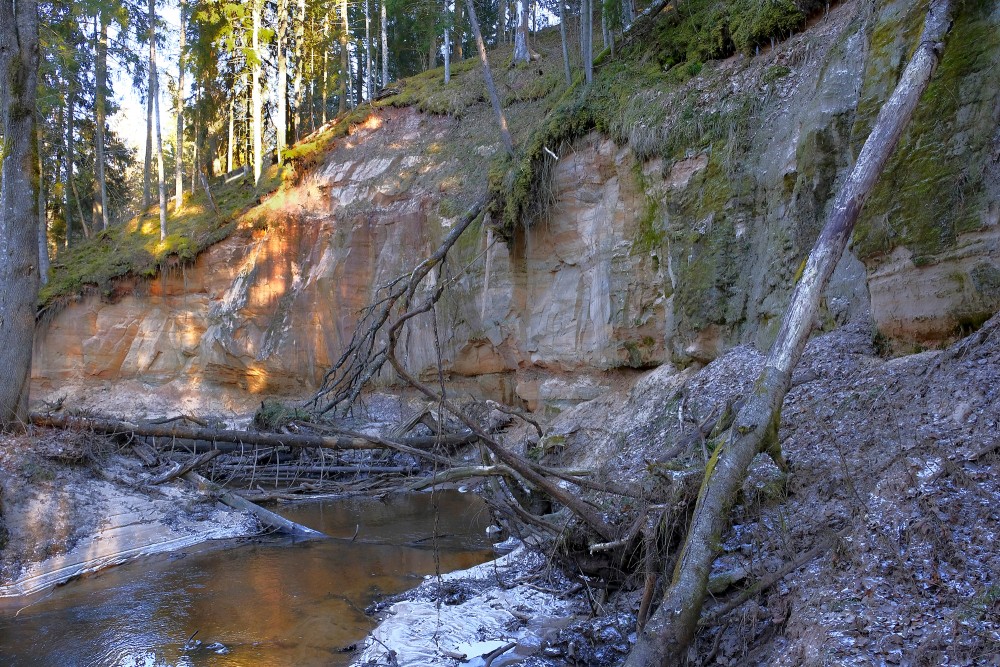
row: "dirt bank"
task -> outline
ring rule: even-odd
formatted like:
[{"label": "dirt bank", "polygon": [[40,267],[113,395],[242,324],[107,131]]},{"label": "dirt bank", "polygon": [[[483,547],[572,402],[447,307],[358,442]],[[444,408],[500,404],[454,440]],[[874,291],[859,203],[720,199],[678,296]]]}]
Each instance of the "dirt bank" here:
[{"label": "dirt bank", "polygon": [[203,541],[255,534],[259,529],[254,517],[231,510],[178,481],[156,486],[147,484],[155,474],[135,458],[119,451],[112,440],[84,433],[30,429],[24,436],[0,435],[0,486],[3,502],[2,520],[7,532],[7,544],[0,554],[0,598],[31,595],[79,576],[143,555],[180,549]]}]

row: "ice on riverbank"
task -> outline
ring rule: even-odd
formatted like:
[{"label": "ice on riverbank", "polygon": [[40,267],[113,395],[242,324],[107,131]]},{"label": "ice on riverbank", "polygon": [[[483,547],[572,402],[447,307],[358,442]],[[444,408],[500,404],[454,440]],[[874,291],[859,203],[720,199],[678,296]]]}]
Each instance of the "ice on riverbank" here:
[{"label": "ice on riverbank", "polygon": [[515,662],[539,651],[545,643],[574,618],[577,602],[559,597],[557,591],[532,582],[547,565],[543,556],[521,547],[501,558],[469,569],[431,578],[388,609],[388,615],[365,641],[364,649],[354,664],[358,666],[391,665],[390,651],[399,667],[471,665],[484,665],[484,656],[511,644],[515,645],[491,662],[496,667]]}]

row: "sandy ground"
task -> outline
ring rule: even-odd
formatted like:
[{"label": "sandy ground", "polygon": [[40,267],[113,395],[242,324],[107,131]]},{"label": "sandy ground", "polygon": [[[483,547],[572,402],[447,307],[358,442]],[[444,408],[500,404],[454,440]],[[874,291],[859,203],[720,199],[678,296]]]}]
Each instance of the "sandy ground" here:
[{"label": "sandy ground", "polygon": [[231,510],[178,481],[156,486],[146,484],[153,474],[134,458],[118,452],[111,440],[87,434],[33,429],[21,436],[0,436],[0,479],[7,544],[0,556],[0,598],[29,595],[134,557],[184,548],[208,540],[243,536],[259,532],[255,518]]}]

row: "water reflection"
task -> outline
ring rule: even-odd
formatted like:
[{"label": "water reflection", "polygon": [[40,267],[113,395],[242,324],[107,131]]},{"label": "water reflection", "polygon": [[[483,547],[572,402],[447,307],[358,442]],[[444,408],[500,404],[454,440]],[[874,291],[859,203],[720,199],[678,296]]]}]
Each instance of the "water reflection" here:
[{"label": "water reflection", "polygon": [[[144,560],[71,584],[15,614],[16,608],[0,611],[0,665],[82,665],[136,667],[172,665],[254,667],[300,665],[347,665],[351,656],[338,650],[361,639],[371,626],[362,610],[379,594],[399,592],[415,585],[422,576],[435,572],[437,553],[442,573],[484,562],[491,554],[485,532],[490,517],[477,497],[448,492],[394,497],[384,502],[356,499],[310,503],[280,510],[287,517],[341,539],[293,543],[277,539],[221,550],[216,549]],[[185,641],[196,632],[197,647],[184,648]]]}]

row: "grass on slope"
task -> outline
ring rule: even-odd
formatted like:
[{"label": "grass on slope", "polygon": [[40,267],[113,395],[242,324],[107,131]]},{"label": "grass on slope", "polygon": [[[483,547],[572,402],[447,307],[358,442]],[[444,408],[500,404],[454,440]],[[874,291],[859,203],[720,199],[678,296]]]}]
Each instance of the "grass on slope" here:
[{"label": "grass on slope", "polygon": [[88,289],[97,289],[109,295],[116,279],[126,276],[153,276],[170,261],[191,261],[207,247],[225,238],[234,231],[242,215],[256,203],[260,197],[276,190],[280,184],[279,169],[273,165],[262,177],[256,188],[243,184],[241,177],[215,184],[212,191],[221,214],[214,214],[201,188],[195,195],[186,194],[181,211],[175,213],[171,202],[167,222],[168,237],[161,241],[158,205],[153,207],[122,225],[109,228],[59,254],[53,260],[48,283],[40,290],[39,307],[44,308]]}]

